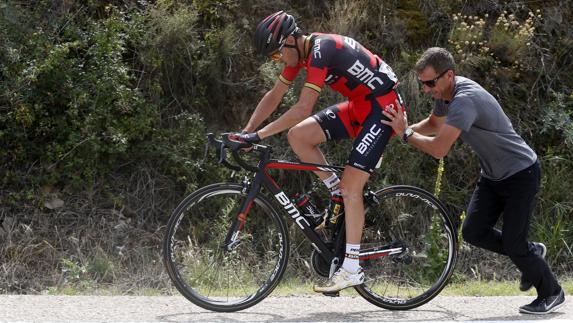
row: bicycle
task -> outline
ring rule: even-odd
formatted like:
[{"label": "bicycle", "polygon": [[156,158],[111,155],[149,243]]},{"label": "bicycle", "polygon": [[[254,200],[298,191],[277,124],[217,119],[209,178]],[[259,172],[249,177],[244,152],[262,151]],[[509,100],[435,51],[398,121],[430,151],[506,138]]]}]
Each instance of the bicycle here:
[{"label": "bicycle", "polygon": [[[342,172],[344,167],[271,159],[272,146],[252,145],[232,140],[224,133],[219,141],[213,134],[208,134],[208,144],[216,145],[219,162],[233,170],[246,170],[255,174],[252,178],[247,177],[240,183],[217,183],[200,188],[185,198],[174,210],[168,222],[163,244],[163,257],[168,274],[179,292],[194,304],[212,311],[229,312],[242,310],[257,304],[270,294],[280,281],[287,265],[290,241],[285,220],[279,213],[287,214],[310,242],[313,248],[311,259],[312,268],[319,276],[328,277],[336,271],[344,258],[345,238],[343,215],[327,233],[315,231],[301,210],[291,200],[268,173],[272,170],[323,171]],[[353,287],[361,296],[374,305],[391,310],[405,310],[417,307],[431,300],[444,288],[453,271],[457,255],[457,239],[452,220],[442,203],[427,191],[412,186],[396,185],[374,191],[366,190],[364,197],[366,218],[359,258],[366,274],[364,284]],[[250,153],[258,153],[257,166],[252,165],[238,153],[246,147],[252,147]],[[273,204],[266,194],[260,192],[263,186],[279,204]],[[227,150],[231,153],[236,165],[227,161]]]}]

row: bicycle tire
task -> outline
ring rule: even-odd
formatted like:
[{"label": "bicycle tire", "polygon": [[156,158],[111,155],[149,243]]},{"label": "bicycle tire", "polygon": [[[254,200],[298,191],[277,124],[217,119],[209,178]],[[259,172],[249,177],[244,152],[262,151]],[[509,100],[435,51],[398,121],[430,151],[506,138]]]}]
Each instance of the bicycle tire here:
[{"label": "bicycle tire", "polygon": [[163,260],[169,276],[179,292],[191,302],[201,307],[212,311],[225,312],[239,311],[257,304],[272,292],[280,280],[287,266],[289,252],[289,242],[286,223],[264,195],[257,194],[235,246],[230,252],[221,247],[232,222],[237,216],[242,200],[247,197],[242,185],[230,183],[218,183],[201,188],[184,199],[172,213],[168,222],[163,243]]},{"label": "bicycle tire", "polygon": [[407,310],[423,305],[435,297],[445,286],[454,269],[457,256],[457,235],[449,214],[441,202],[430,193],[417,187],[402,185],[395,185],[375,192],[377,204],[370,207],[366,216],[361,248],[384,245],[399,246],[403,252],[399,254],[361,261],[361,265],[365,270],[365,284],[354,287],[361,296],[374,305],[391,310]]}]

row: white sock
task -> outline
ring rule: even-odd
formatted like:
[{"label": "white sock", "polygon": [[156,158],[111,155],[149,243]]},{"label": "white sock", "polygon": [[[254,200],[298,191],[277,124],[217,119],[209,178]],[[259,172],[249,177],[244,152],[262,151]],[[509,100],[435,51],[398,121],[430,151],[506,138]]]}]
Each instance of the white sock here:
[{"label": "white sock", "polygon": [[340,195],[340,191],[339,186],[340,180],[336,173],[333,173],[331,176],[326,179],[322,180],[331,193],[331,195]]},{"label": "white sock", "polygon": [[346,245],[346,249],[345,256],[342,267],[347,271],[351,273],[357,273],[360,268],[359,261],[359,256],[360,244],[351,244],[347,243]]},{"label": "white sock", "polygon": [[336,195],[341,196],[341,192],[339,188],[338,187],[335,189],[330,191],[331,196],[332,196]]}]

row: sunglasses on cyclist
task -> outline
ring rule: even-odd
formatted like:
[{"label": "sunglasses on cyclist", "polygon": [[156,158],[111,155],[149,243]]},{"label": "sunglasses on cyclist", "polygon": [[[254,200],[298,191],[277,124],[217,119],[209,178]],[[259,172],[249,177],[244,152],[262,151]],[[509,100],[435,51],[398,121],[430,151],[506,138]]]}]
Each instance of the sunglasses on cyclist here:
[{"label": "sunglasses on cyclist", "polygon": [[277,52],[272,53],[269,57],[272,61],[278,62],[282,57],[282,52],[279,50],[275,51]]},{"label": "sunglasses on cyclist", "polygon": [[444,75],[445,75],[448,70],[445,70],[435,78],[430,80],[423,81],[419,79],[417,80],[423,85],[425,85],[429,87],[429,88],[433,88],[436,86],[436,82]]},{"label": "sunglasses on cyclist", "polygon": [[296,48],[296,45],[285,44],[287,43],[285,42],[274,52],[270,55],[269,54],[269,58],[273,61],[278,62],[282,57],[283,56],[282,51],[283,47],[286,48]]}]

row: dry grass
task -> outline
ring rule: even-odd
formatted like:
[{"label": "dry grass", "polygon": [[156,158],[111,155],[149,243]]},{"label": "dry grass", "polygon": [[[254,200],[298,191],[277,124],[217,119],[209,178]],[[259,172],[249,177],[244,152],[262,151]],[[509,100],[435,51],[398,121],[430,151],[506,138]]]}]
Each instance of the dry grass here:
[{"label": "dry grass", "polygon": [[[152,169],[141,169],[129,178],[116,178],[117,182],[125,183],[125,189],[100,187],[94,187],[92,191],[75,194],[66,194],[62,192],[49,193],[60,196],[64,203],[63,207],[52,210],[42,207],[0,208],[0,265],[0,292],[38,293],[50,288],[70,288],[84,290],[112,285],[126,293],[147,288],[166,290],[168,284],[161,260],[161,243],[163,236],[163,227],[175,201],[169,201],[166,188],[173,184],[154,173]],[[47,196],[37,197],[38,205]]]}]

